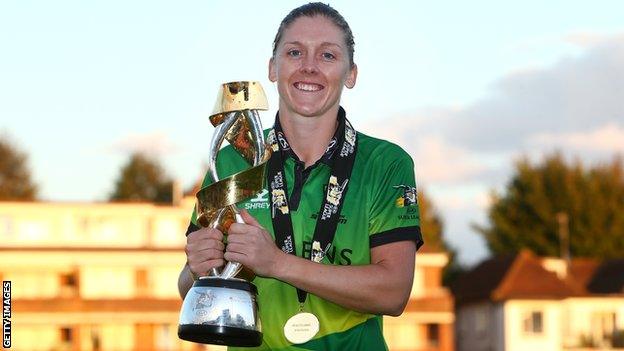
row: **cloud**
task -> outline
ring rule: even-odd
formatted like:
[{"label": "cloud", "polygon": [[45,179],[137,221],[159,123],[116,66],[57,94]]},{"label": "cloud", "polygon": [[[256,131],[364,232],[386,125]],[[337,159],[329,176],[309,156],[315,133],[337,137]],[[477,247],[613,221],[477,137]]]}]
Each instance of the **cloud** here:
[{"label": "cloud", "polygon": [[540,146],[554,146],[558,148],[570,149],[581,152],[589,151],[590,152],[617,152],[624,153],[624,127],[620,127],[615,123],[609,123],[603,126],[587,132],[555,133],[540,133],[535,135],[530,138],[530,143]]},{"label": "cloud", "polygon": [[445,137],[466,148],[477,151],[511,151],[524,146],[537,133],[570,133],[595,128],[614,121],[624,121],[624,40],[624,36],[619,36],[591,48],[579,57],[562,59],[555,66],[510,74],[495,83],[489,96],[462,109],[453,111],[440,109],[440,113],[446,117],[438,121]]},{"label": "cloud", "polygon": [[418,117],[403,117],[391,118],[378,123],[373,122],[361,123],[360,129],[365,132],[369,132],[375,136],[396,143],[405,149],[414,159],[417,179],[427,184],[442,183],[448,184],[474,177],[483,173],[487,168],[482,159],[475,157],[469,151],[457,146],[440,136],[431,133]]},{"label": "cloud", "polygon": [[153,133],[141,134],[129,134],[114,142],[108,149],[109,150],[115,152],[120,152],[125,154],[138,152],[153,156],[162,156],[174,153],[179,149],[175,144],[171,142],[168,136],[163,132],[151,132]]},{"label": "cloud", "polygon": [[585,48],[589,48],[605,44],[617,37],[614,37],[604,33],[594,32],[576,32],[565,36],[563,39],[565,42],[579,46]]}]

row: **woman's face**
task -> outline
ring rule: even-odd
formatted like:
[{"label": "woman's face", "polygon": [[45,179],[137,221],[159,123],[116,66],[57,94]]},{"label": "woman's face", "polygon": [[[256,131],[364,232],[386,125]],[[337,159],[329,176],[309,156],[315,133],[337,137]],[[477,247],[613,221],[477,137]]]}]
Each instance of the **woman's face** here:
[{"label": "woman's face", "polygon": [[343,86],[351,88],[355,85],[357,70],[355,66],[351,67],[348,51],[343,32],[330,20],[323,16],[302,16],[295,20],[284,30],[281,40],[277,45],[275,56],[269,62],[269,79],[273,82],[277,82],[280,99],[280,113],[286,113],[304,116],[322,116],[328,111],[333,109],[337,111]]}]

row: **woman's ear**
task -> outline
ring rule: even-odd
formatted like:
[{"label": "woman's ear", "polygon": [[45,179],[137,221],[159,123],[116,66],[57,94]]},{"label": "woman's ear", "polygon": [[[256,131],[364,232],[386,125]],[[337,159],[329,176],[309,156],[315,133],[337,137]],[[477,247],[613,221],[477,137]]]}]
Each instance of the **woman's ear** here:
[{"label": "woman's ear", "polygon": [[269,68],[268,73],[269,71],[268,77],[271,82],[276,82],[277,80],[277,71],[276,73],[274,58],[271,58],[269,61]]},{"label": "woman's ear", "polygon": [[355,64],[354,63],[350,70],[344,84],[345,86],[346,87],[350,89],[354,87],[357,79],[357,65]]}]

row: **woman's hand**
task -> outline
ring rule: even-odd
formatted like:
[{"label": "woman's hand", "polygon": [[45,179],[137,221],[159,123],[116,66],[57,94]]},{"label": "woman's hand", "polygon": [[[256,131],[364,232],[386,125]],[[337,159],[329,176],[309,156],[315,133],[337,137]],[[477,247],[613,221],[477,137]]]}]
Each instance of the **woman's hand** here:
[{"label": "woman's hand", "polygon": [[223,242],[223,233],[217,229],[209,228],[203,228],[191,233],[187,237],[187,243],[185,247],[185,251],[187,256],[187,262],[192,274],[199,276],[206,276],[212,268],[219,267],[224,265],[224,252],[225,246]]},{"label": "woman's hand", "polygon": [[238,262],[254,271],[259,276],[271,277],[279,266],[279,261],[282,256],[286,254],[276,246],[270,234],[245,210],[241,210],[241,215],[245,223],[233,223],[228,230],[228,242],[224,256],[227,261],[233,261]]}]

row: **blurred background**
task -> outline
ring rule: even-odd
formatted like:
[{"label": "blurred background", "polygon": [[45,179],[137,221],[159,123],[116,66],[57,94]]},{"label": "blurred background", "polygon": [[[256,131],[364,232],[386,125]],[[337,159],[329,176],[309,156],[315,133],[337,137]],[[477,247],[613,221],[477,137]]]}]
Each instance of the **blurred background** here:
[{"label": "blurred background", "polygon": [[[425,246],[419,251],[412,298],[402,318],[387,318],[385,331],[390,350],[554,350],[624,349],[624,48],[624,5],[619,1],[569,1],[500,3],[493,1],[449,2],[394,1],[366,4],[349,0],[329,3],[345,16],[355,35],[355,60],[360,71],[355,89],[344,91],[342,103],[352,124],[361,132],[394,141],[410,153],[415,162]],[[262,113],[264,127],[272,126],[277,105],[276,87],[266,79],[272,41],[281,19],[301,2],[138,1],[134,2],[6,1],[0,5],[0,277],[12,283],[13,350],[159,350],[204,349],[177,339],[177,273],[186,260],[182,248],[197,185],[205,173],[206,151],[213,129],[208,120],[220,82],[239,80],[260,80],[268,95],[270,111]]]}]

